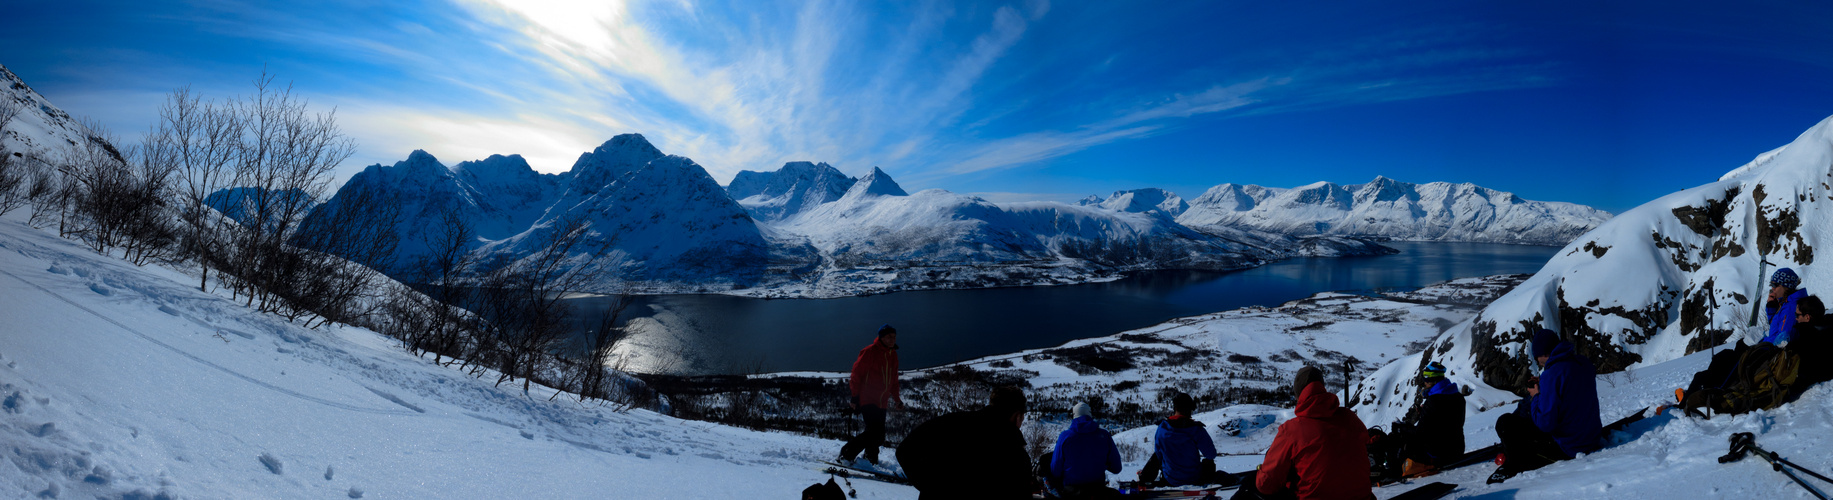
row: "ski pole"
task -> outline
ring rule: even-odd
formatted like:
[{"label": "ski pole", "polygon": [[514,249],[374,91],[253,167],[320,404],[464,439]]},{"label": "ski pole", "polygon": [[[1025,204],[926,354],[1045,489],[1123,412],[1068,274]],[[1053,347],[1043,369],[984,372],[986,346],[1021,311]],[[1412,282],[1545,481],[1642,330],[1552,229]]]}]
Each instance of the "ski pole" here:
[{"label": "ski pole", "polygon": [[[1827,496],[1821,493],[1791,471],[1790,468],[1796,469],[1813,476],[1824,481],[1833,482],[1825,477],[1796,465],[1781,458],[1773,453],[1762,449],[1755,444],[1753,434],[1746,432],[1732,434],[1730,438],[1730,450],[1728,454],[1717,459],[1721,463],[1727,463],[1741,460],[1747,452],[1753,452],[1771,464],[1773,469],[1782,473],[1816,497],[1822,500],[1830,500]],[[1785,462],[1789,467],[1784,467]]]}]

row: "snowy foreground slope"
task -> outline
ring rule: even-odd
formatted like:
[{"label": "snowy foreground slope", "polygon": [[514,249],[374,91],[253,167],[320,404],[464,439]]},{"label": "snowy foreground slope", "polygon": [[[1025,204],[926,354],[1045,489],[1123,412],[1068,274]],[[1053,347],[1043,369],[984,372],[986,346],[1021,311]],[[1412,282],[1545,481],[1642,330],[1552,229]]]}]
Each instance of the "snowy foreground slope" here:
[{"label": "snowy foreground slope", "polygon": [[[0,421],[0,498],[786,498],[824,477],[805,465],[832,455],[839,443],[785,434],[748,431],[581,403],[540,388],[528,396],[403,353],[394,342],[364,329],[307,330],[254,312],[220,296],[196,291],[194,278],[157,267],[137,268],[19,224],[15,213],[0,221]],[[861,498],[914,498],[906,488],[858,481]]]}]

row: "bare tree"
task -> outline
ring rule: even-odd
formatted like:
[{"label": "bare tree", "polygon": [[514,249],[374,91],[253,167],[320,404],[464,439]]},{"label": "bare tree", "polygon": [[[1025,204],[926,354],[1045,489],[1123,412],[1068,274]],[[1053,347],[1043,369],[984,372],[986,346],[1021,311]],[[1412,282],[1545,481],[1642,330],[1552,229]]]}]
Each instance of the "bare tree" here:
[{"label": "bare tree", "polygon": [[176,173],[175,188],[179,217],[182,222],[181,252],[200,266],[200,290],[207,290],[212,258],[219,254],[223,242],[216,224],[219,214],[209,205],[210,196],[229,186],[242,145],[243,123],[234,104],[203,100],[185,87],[170,92],[161,107],[148,149],[161,149],[160,155],[169,158]]},{"label": "bare tree", "polygon": [[[24,106],[10,96],[0,97],[0,130],[3,130],[23,112]],[[0,151],[5,150],[0,147]]]},{"label": "bare tree", "polygon": [[500,372],[498,384],[512,377],[523,377],[525,392],[541,361],[549,358],[570,330],[566,324],[569,309],[563,300],[571,295],[585,291],[600,280],[596,264],[609,250],[610,242],[602,240],[594,241],[589,226],[582,216],[550,221],[531,255],[500,267],[480,280],[480,312],[490,324],[490,345],[495,350],[484,354],[495,360],[494,367]]},{"label": "bare tree", "polygon": [[335,112],[310,114],[306,101],[293,96],[291,87],[274,87],[274,77],[264,73],[254,81],[255,93],[235,102],[234,110],[241,124],[232,185],[236,186],[220,203],[235,211],[241,230],[234,232],[233,253],[225,262],[248,294],[248,304],[270,312],[290,307],[274,293],[300,278],[296,273],[306,270],[286,241],[311,210],[313,200],[321,199],[331,183],[331,171],[354,152],[354,141],[343,135],[336,122]]}]

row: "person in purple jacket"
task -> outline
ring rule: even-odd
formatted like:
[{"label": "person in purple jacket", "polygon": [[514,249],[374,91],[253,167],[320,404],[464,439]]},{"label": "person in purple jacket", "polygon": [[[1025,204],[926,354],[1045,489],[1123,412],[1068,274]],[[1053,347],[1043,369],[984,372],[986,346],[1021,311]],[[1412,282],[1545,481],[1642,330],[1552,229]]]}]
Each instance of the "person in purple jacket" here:
[{"label": "person in purple jacket", "polygon": [[1577,353],[1574,345],[1561,339],[1558,333],[1541,328],[1532,339],[1531,348],[1536,364],[1543,369],[1537,382],[1526,389],[1529,396],[1522,400],[1515,411],[1497,418],[1496,429],[1503,448],[1502,464],[1489,478],[1488,483],[1499,483],[1521,472],[1540,468],[1557,461],[1570,459],[1578,454],[1595,451],[1601,447],[1602,425],[1596,385],[1596,370],[1589,360]]},{"label": "person in purple jacket", "polygon": [[1091,407],[1085,403],[1078,403],[1072,408],[1073,419],[1069,428],[1060,434],[1051,459],[1050,469],[1052,478],[1062,484],[1061,490],[1065,498],[1080,499],[1098,499],[1117,498],[1121,494],[1107,486],[1106,473],[1120,473],[1122,466],[1121,458],[1109,432],[1103,429],[1093,420]]}]

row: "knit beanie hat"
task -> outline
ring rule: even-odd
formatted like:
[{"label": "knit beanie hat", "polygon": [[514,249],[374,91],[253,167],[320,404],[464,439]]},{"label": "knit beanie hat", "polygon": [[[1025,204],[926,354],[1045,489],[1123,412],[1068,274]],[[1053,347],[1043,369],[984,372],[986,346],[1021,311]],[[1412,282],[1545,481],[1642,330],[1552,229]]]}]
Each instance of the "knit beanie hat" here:
[{"label": "knit beanie hat", "polygon": [[881,337],[887,335],[896,334],[897,330],[888,324],[884,324],[878,332],[877,335]]},{"label": "knit beanie hat", "polygon": [[1187,394],[1179,393],[1173,397],[1172,405],[1175,412],[1190,416],[1196,408],[1196,404],[1193,398]]},{"label": "knit beanie hat", "polygon": [[1771,286],[1783,286],[1789,289],[1796,289],[1800,283],[1800,278],[1791,268],[1780,268],[1771,276],[1770,283]]},{"label": "knit beanie hat", "polygon": [[1077,418],[1090,417],[1092,414],[1092,408],[1086,403],[1077,403],[1073,408],[1072,412],[1073,414],[1073,418]]},{"label": "knit beanie hat", "polygon": [[1544,356],[1550,356],[1551,352],[1561,339],[1558,333],[1548,329],[1540,329],[1534,336],[1531,343],[1531,348],[1533,357],[1538,358]]},{"label": "knit beanie hat", "polygon": [[1305,366],[1296,373],[1292,388],[1295,395],[1302,393],[1303,389],[1311,383],[1322,381],[1322,373],[1318,368],[1311,366]]}]

